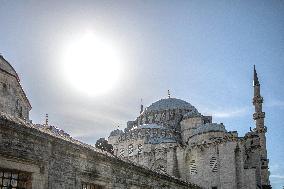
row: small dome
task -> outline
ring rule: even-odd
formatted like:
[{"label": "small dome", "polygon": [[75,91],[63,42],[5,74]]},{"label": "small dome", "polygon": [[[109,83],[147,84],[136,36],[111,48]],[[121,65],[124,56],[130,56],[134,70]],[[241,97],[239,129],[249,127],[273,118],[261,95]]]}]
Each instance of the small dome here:
[{"label": "small dome", "polygon": [[195,117],[199,117],[202,116],[201,113],[198,112],[194,110],[192,111],[190,111],[183,115],[183,119],[191,118]]},{"label": "small dome", "polygon": [[9,74],[10,75],[11,75],[17,78],[18,81],[19,79],[19,78],[16,72],[13,67],[12,67],[8,61],[7,62],[1,54],[0,56],[0,71],[2,71]]},{"label": "small dome", "polygon": [[197,111],[196,108],[189,103],[180,99],[172,98],[168,98],[166,99],[162,99],[152,104],[145,110],[146,112],[151,111],[157,111],[173,109],[181,109],[192,110]]},{"label": "small dome", "polygon": [[113,130],[110,134],[110,136],[117,136],[123,134],[123,131],[122,130],[116,129],[117,130]]}]

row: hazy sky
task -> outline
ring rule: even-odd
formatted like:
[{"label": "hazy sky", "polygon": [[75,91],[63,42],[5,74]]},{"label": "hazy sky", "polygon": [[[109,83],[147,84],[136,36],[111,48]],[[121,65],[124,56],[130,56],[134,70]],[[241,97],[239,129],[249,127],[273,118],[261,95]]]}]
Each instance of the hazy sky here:
[{"label": "hazy sky", "polygon": [[[284,184],[284,126],[283,122],[284,108],[284,0],[253,1],[229,0],[164,1],[69,1],[20,1],[0,0],[0,53],[12,64],[20,76],[22,85],[32,105],[31,118],[34,123],[43,123],[45,113],[49,114],[50,123],[66,131],[76,138],[93,145],[99,137],[107,137],[110,131],[118,127],[124,128],[128,120],[133,120],[138,116],[141,97],[145,106],[167,96],[167,89],[171,90],[172,97],[183,99],[191,103],[202,113],[213,115],[213,122],[223,122],[228,130],[237,130],[242,137],[249,127],[254,127],[252,99],[253,92],[252,83],[253,64],[255,64],[259,75],[266,116],[265,122],[268,129],[267,138],[268,153],[270,161],[271,180],[273,188],[282,188]],[[123,75],[112,89],[103,95],[89,96],[74,90],[64,76],[61,59],[64,48],[75,36],[79,36],[87,31],[102,35],[118,47],[123,58],[121,67]],[[75,78],[83,74],[74,75]]]}]

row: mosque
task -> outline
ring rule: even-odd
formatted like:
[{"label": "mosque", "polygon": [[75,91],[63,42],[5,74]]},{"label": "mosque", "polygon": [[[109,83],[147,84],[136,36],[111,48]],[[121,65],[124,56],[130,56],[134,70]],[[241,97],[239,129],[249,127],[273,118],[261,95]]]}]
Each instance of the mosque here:
[{"label": "mosque", "polygon": [[269,179],[268,163],[266,145],[266,138],[265,134],[267,130],[264,124],[265,113],[262,110],[263,99],[260,93],[260,85],[257,73],[254,66],[254,89],[253,104],[256,112],[252,115],[256,125],[254,129],[241,138],[236,131],[227,131],[223,123],[212,123],[212,117],[203,115],[192,105],[184,100],[173,98],[168,93],[168,98],[161,99],[144,109],[142,104],[140,114],[134,121],[127,121],[127,128],[123,131],[118,129],[111,132],[108,138],[109,143],[113,145],[114,149],[114,154],[119,157],[146,167],[161,173],[172,175],[203,187],[215,189],[220,188],[270,188]]},{"label": "mosque", "polygon": [[0,54],[0,189],[114,189],[197,189],[201,188],[214,189],[265,189],[270,188],[266,142],[266,135],[267,129],[264,124],[265,114],[262,110],[263,99],[260,93],[260,83],[254,67],[254,87],[253,104],[256,112],[252,115],[257,126],[241,138],[236,131],[227,131],[223,123],[212,123],[212,116],[202,115],[193,105],[183,100],[169,97],[158,101],[145,108],[141,105],[140,115],[133,121],[128,121],[124,131],[118,129],[111,132],[107,142],[113,145],[114,154],[103,152],[87,144],[80,142],[61,130],[47,123],[42,125],[32,123],[29,118],[29,112],[32,107],[20,83],[20,79],[14,68]]}]

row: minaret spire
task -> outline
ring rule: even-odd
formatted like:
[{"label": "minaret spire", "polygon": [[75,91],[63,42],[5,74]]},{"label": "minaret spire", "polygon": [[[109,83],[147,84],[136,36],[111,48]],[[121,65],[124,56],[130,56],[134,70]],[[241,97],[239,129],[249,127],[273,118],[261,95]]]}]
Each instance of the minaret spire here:
[{"label": "minaret spire", "polygon": [[168,98],[171,98],[170,94],[170,90],[168,90]]},{"label": "minaret spire", "polygon": [[259,82],[256,70],[255,65],[254,66],[254,75],[253,86],[258,85],[260,85]]},{"label": "minaret spire", "polygon": [[262,108],[263,98],[260,93],[260,85],[257,74],[255,67],[255,64],[254,67],[254,77],[253,84],[254,82],[253,88],[254,86],[254,91],[253,104],[255,108],[255,112],[253,116],[254,120],[256,120],[256,128],[263,127],[264,127],[264,122],[265,114],[266,113],[262,112]]},{"label": "minaret spire", "polygon": [[254,74],[253,83],[254,91],[253,104],[255,108],[255,112],[253,115],[253,119],[255,120],[256,128],[256,132],[258,133],[259,137],[260,146],[261,164],[261,180],[262,186],[269,186],[269,178],[268,163],[266,145],[266,138],[265,134],[267,131],[267,129],[264,124],[265,112],[262,111],[263,98],[260,93],[260,83],[257,74],[256,69],[254,64]]},{"label": "minaret spire", "polygon": [[48,114],[46,114],[45,119],[45,125],[48,126],[48,120],[49,122],[48,118]]}]

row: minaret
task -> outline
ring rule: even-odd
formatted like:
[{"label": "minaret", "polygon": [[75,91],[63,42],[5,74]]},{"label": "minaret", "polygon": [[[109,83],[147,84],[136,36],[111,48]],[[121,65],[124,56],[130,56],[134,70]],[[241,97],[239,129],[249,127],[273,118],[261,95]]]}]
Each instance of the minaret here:
[{"label": "minaret", "polygon": [[45,119],[45,125],[48,126],[48,114],[46,114]]},{"label": "minaret", "polygon": [[263,98],[260,93],[260,85],[255,67],[255,64],[254,66],[254,76],[253,83],[254,91],[253,104],[255,108],[255,112],[253,115],[253,119],[255,120],[256,126],[256,132],[258,133],[259,137],[260,146],[261,168],[261,180],[263,188],[265,188],[270,185],[269,184],[268,162],[267,156],[266,143],[266,138],[265,134],[267,131],[267,129],[264,124],[265,112],[262,111],[262,108]]}]

